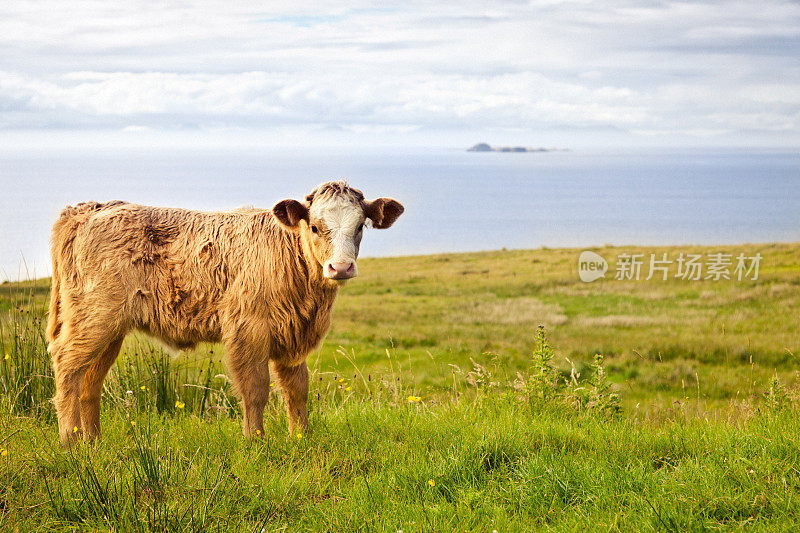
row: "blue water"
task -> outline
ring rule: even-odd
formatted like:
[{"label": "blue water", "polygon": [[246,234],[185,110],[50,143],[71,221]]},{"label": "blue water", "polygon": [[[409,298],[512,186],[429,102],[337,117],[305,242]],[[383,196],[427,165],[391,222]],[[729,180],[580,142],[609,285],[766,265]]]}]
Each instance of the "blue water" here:
[{"label": "blue water", "polygon": [[398,255],[453,251],[615,244],[730,244],[748,242],[800,241],[800,153],[716,151],[647,151],[522,153],[469,153],[459,150],[414,150],[400,151],[269,151],[258,153],[160,151],[0,154],[0,280],[49,275],[48,241],[50,226],[63,206],[87,200],[121,199],[145,204],[221,211],[247,204],[268,208],[283,198],[303,198],[317,183],[332,178],[346,178],[369,197],[392,196],[402,201],[407,211],[392,229],[368,231],[362,246],[362,255]]}]

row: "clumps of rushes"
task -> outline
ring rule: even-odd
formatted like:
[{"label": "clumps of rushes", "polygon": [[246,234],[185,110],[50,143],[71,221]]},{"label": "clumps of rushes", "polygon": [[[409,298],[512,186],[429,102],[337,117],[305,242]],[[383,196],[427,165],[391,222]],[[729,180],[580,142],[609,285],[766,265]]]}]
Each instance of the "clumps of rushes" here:
[{"label": "clumps of rushes", "polygon": [[604,417],[613,417],[621,412],[620,398],[608,378],[603,365],[603,355],[596,354],[593,361],[589,366],[589,374],[583,382],[573,363],[568,360],[572,367],[568,378],[563,377],[553,364],[554,351],[549,343],[544,326],[539,326],[535,336],[535,348],[532,354],[532,366],[527,374],[517,373],[517,378],[514,383],[514,388],[522,393],[532,406],[539,409],[561,405],[566,405],[581,413],[592,414]]},{"label": "clumps of rushes", "polygon": [[777,374],[771,378],[769,387],[764,394],[764,404],[767,411],[776,414],[792,408],[797,402],[794,401],[789,392],[781,382]]},{"label": "clumps of rushes", "polygon": [[589,366],[590,374],[587,379],[587,386],[581,386],[578,381],[580,374],[576,372],[573,364],[571,370],[570,377],[567,381],[567,388],[566,395],[568,403],[580,411],[599,414],[603,416],[615,416],[621,412],[620,397],[608,379],[603,366],[604,359],[602,355],[596,354],[593,361]]}]

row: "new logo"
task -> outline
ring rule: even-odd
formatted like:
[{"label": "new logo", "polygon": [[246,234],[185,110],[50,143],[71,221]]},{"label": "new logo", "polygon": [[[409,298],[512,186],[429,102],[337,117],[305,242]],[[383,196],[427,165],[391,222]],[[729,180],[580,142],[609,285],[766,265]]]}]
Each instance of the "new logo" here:
[{"label": "new logo", "polygon": [[603,257],[596,253],[591,251],[583,251],[580,255],[578,261],[578,270],[581,281],[586,282],[592,282],[604,276],[608,269],[608,263]]}]

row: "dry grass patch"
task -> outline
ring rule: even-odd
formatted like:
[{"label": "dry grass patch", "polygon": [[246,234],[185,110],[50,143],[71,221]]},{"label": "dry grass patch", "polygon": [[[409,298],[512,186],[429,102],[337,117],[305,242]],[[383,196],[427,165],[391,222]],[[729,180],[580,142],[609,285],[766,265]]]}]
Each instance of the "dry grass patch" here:
[{"label": "dry grass patch", "polygon": [[656,325],[662,325],[675,323],[675,320],[670,317],[664,316],[657,317],[649,316],[621,315],[605,315],[607,316],[587,317],[576,318],[574,322],[576,326],[593,327],[630,327]]},{"label": "dry grass patch", "polygon": [[773,298],[778,297],[785,297],[791,294],[797,295],[800,291],[797,285],[786,283],[776,283],[768,286],[768,292],[769,296]]},{"label": "dry grass patch", "polygon": [[469,302],[458,312],[451,315],[453,321],[471,323],[532,324],[550,326],[564,325],[568,320],[560,306],[556,304],[547,304],[534,297],[522,297],[501,299],[490,294],[484,296],[480,299]]}]

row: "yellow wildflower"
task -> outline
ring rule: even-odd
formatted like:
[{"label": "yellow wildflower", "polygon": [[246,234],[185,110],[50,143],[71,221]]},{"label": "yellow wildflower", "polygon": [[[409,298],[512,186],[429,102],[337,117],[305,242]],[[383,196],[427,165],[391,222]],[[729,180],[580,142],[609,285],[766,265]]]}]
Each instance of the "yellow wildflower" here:
[{"label": "yellow wildflower", "polygon": [[136,421],[132,421],[130,422],[132,427],[135,427],[136,425]]},{"label": "yellow wildflower", "polygon": [[344,383],[345,381],[345,379],[343,378],[341,378],[337,381],[340,383]]},{"label": "yellow wildflower", "polygon": [[303,434],[302,432],[298,432],[296,435],[296,436],[298,439],[302,439],[303,438]]},{"label": "yellow wildflower", "polygon": [[0,456],[2,456],[4,457],[8,455],[8,450],[4,448],[0,451]]},{"label": "yellow wildflower", "polygon": [[433,479],[429,479],[428,481],[428,485],[432,487],[436,486],[435,485],[435,481]]},{"label": "yellow wildflower", "polygon": [[351,388],[349,385],[347,388],[346,386],[344,390],[348,392],[352,389]]},{"label": "yellow wildflower", "polygon": [[261,435],[261,430],[258,430],[257,428],[256,433],[257,435]]},{"label": "yellow wildflower", "polygon": [[408,403],[416,403],[420,402],[422,398],[418,396],[409,395],[407,399]]},{"label": "yellow wildflower", "polygon": [[75,426],[73,428],[73,433],[77,433],[78,432],[78,428],[79,427]]},{"label": "yellow wildflower", "polygon": [[145,385],[141,385],[143,386],[140,386],[140,390],[144,391],[148,389],[147,388]]},{"label": "yellow wildflower", "polygon": [[180,409],[184,409],[185,405],[185,403],[180,401],[181,400],[176,400],[175,405],[176,408]]},{"label": "yellow wildflower", "polygon": [[10,358],[11,357],[9,353],[6,353],[4,358],[5,360],[9,360]]}]

